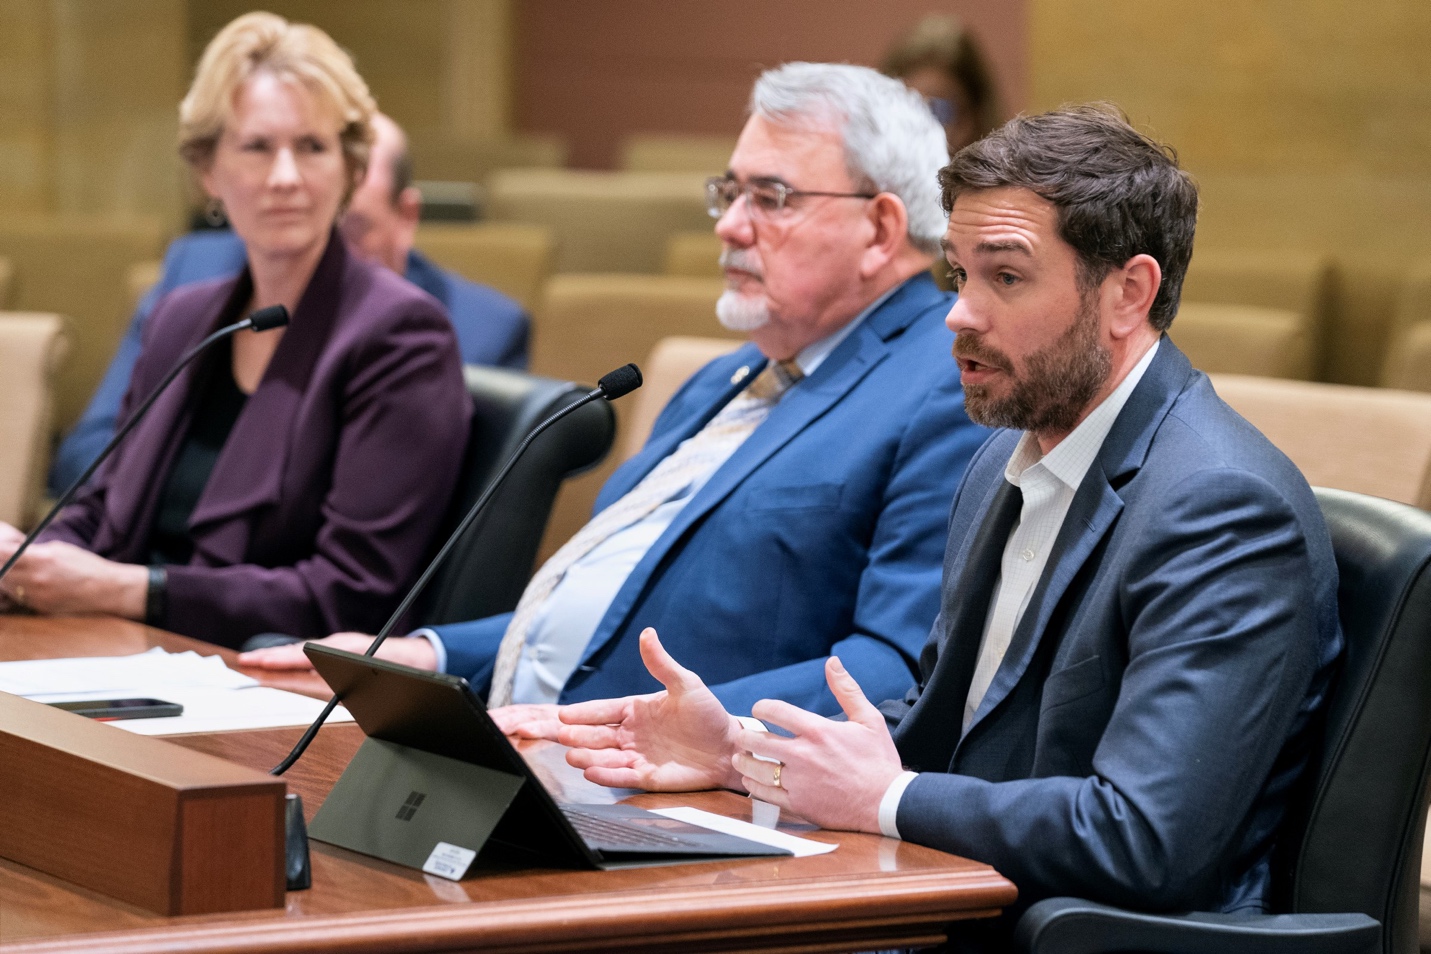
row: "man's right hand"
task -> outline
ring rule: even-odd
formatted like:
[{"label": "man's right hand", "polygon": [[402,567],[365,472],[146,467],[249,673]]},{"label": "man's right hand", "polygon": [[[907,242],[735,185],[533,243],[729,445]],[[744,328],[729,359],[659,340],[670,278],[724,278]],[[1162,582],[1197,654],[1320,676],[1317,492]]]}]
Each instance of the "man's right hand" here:
[{"label": "man's right hand", "polygon": [[[273,670],[312,670],[312,665],[303,651],[304,643],[292,644],[261,649],[239,654],[238,661],[239,666]],[[430,642],[424,638],[402,637],[386,639],[376,654],[379,658],[420,669],[435,670],[437,662],[435,652]],[[366,634],[348,632],[330,635],[314,642],[359,654],[366,652],[374,637]]]},{"label": "man's right hand", "polygon": [[640,652],[649,672],[667,688],[649,695],[585,702],[561,707],[557,714],[564,726],[558,731],[558,741],[570,747],[566,761],[583,770],[587,779],[601,785],[657,791],[691,791],[722,787],[742,790],[741,775],[731,766],[740,727],[696,674],[680,666],[661,646],[656,631],[649,627],[640,634]]}]

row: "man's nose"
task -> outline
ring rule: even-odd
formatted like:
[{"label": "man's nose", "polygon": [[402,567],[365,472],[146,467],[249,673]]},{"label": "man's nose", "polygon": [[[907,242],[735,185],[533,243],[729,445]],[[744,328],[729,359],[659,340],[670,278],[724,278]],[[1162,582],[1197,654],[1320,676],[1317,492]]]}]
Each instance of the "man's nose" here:
[{"label": "man's nose", "polygon": [[715,234],[725,242],[736,247],[747,247],[754,243],[754,226],[749,211],[748,198],[742,193],[725,211],[716,222]]},{"label": "man's nose", "polygon": [[957,335],[961,332],[967,330],[982,331],[981,322],[967,294],[960,293],[945,318],[946,327]]}]

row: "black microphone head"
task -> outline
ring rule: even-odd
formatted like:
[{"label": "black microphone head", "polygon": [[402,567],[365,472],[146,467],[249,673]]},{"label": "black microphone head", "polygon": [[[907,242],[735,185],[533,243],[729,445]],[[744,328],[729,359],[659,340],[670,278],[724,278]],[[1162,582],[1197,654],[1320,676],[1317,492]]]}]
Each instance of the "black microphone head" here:
[{"label": "black microphone head", "polygon": [[279,304],[257,310],[250,314],[249,319],[253,331],[265,331],[286,326],[289,322],[290,318],[288,310],[284,305]]},{"label": "black microphone head", "polygon": [[599,380],[598,385],[607,400],[614,400],[627,394],[641,386],[643,382],[642,374],[635,363],[629,363],[608,373]]}]

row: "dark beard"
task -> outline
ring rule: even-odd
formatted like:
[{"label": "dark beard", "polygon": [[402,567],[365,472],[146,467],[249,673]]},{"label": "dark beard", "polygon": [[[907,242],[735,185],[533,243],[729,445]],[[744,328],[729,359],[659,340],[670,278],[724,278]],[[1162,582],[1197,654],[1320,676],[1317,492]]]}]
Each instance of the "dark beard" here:
[{"label": "dark beard", "polygon": [[[1040,433],[1066,433],[1073,428],[1090,402],[1107,380],[1112,366],[1110,351],[1099,343],[1099,321],[1092,296],[1086,296],[1081,304],[1073,325],[1053,343],[1029,357],[1024,375],[1015,378],[1008,397],[994,398],[983,385],[965,386],[965,412],[974,423],[993,428],[1009,428]],[[1009,371],[1013,366],[1005,355],[983,347],[981,340],[963,341],[963,334],[955,343],[955,354]]]}]

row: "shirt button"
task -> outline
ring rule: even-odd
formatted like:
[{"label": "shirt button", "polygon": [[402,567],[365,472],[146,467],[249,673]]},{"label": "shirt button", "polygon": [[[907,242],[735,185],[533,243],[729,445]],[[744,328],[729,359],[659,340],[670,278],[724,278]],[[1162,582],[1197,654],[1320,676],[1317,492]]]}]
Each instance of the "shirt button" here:
[{"label": "shirt button", "polygon": [[1030,548],[1027,548],[1021,552],[1021,558],[1026,562],[1031,561],[1035,558],[1036,554],[1034,550]]},{"label": "shirt button", "polygon": [[552,657],[553,653],[550,647],[543,645],[536,648],[535,653],[536,659],[542,662],[548,662]]}]

